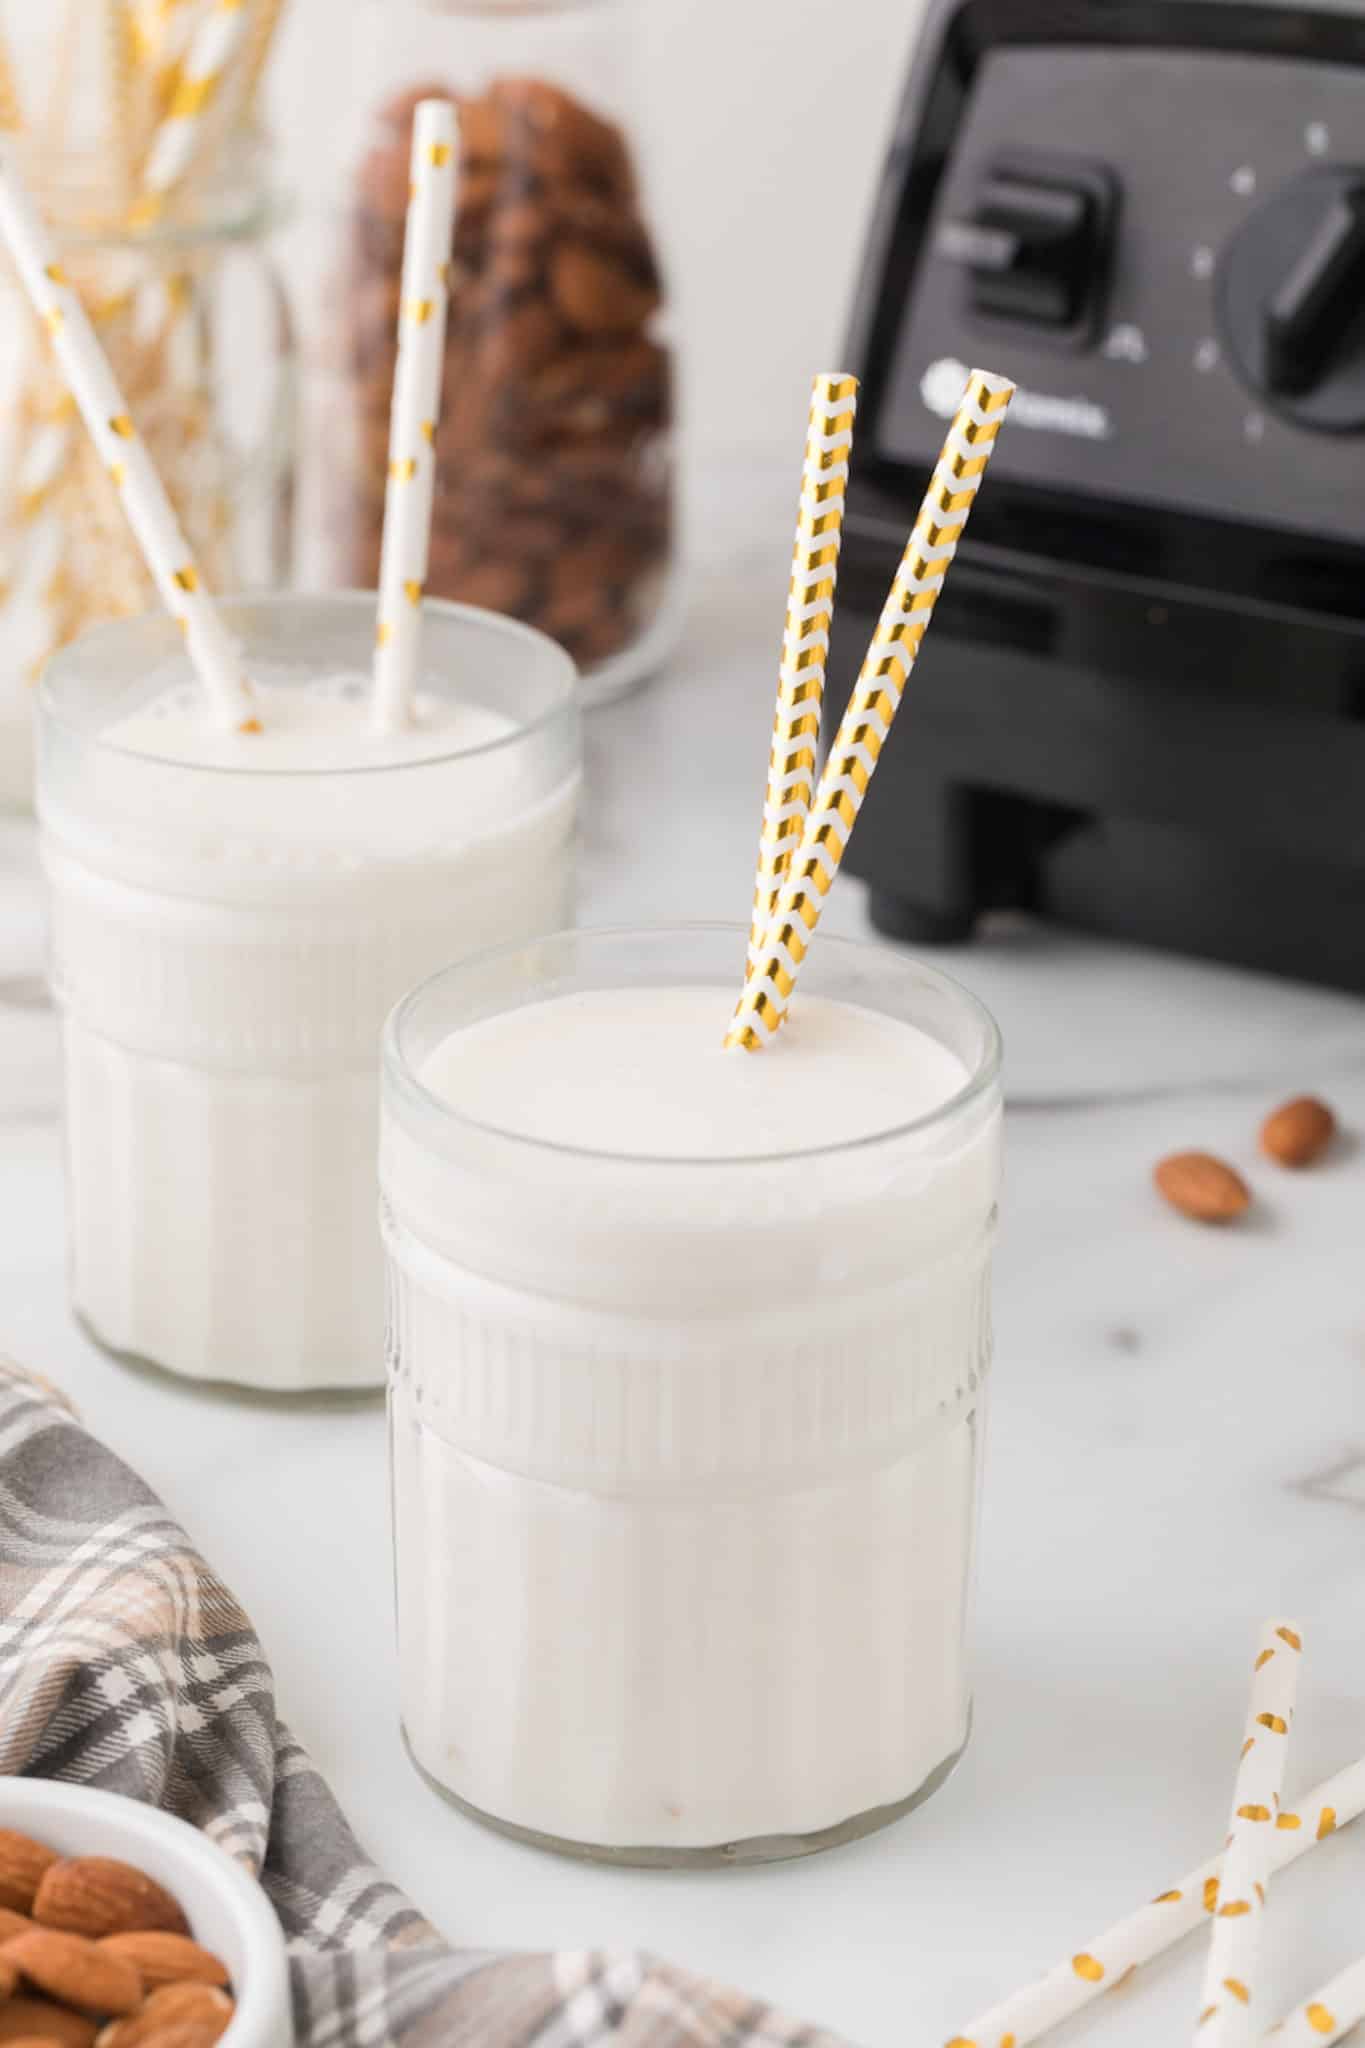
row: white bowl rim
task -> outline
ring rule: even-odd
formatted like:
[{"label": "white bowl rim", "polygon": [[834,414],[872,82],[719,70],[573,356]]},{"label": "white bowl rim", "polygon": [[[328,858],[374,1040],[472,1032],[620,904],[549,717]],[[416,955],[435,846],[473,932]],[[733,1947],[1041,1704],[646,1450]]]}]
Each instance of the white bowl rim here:
[{"label": "white bowl rim", "polygon": [[247,2043],[287,2044],[292,2037],[291,2006],[285,1939],[279,1923],[261,1885],[232,1855],[190,1823],[129,1795],[67,1781],[25,1777],[0,1777],[0,1824],[42,1839],[44,1818],[102,1811],[129,1837],[125,1860],[136,1863],[137,1839],[157,1841],[196,1860],[220,1891],[253,1954],[248,1982],[233,1987],[237,2007],[231,2025],[222,2038],[221,2048],[247,2048]]}]

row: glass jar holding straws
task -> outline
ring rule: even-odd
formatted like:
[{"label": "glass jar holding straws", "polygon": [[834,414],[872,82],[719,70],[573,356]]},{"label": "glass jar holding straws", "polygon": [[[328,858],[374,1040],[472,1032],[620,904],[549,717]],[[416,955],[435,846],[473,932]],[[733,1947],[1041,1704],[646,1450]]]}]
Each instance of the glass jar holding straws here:
[{"label": "glass jar holding straws", "polygon": [[674,594],[673,375],[659,253],[649,218],[629,60],[629,7],[604,0],[363,0],[350,30],[364,113],[341,151],[342,238],[320,310],[314,363],[308,534],[319,579],[369,588],[377,578],[413,106],[425,95],[454,94],[459,108],[460,153],[429,588],[433,595],[489,605],[550,632],[579,662],[588,703],[611,696],[645,675],[667,646]]},{"label": "glass jar holding straws", "polygon": [[[135,0],[71,0],[66,6],[10,12],[12,47],[0,46],[0,115],[17,158],[56,230],[62,263],[90,308],[195,549],[216,582],[229,587],[271,587],[289,572],[293,455],[291,345],[288,314],[265,244],[273,213],[266,152],[253,110],[281,5],[225,12],[211,6],[154,7]],[[31,801],[31,692],[49,656],[96,621],[144,610],[153,591],[120,516],[115,484],[82,435],[48,344],[7,264],[0,269],[0,802]]]}]

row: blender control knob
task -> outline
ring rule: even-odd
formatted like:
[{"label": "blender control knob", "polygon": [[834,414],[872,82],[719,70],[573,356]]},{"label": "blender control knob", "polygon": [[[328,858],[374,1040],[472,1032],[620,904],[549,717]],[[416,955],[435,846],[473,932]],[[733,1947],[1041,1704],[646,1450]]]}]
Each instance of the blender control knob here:
[{"label": "blender control knob", "polygon": [[1250,217],[1227,248],[1218,271],[1219,312],[1229,355],[1250,388],[1302,425],[1329,432],[1365,427],[1365,171],[1325,166],[1303,175],[1278,191]]}]

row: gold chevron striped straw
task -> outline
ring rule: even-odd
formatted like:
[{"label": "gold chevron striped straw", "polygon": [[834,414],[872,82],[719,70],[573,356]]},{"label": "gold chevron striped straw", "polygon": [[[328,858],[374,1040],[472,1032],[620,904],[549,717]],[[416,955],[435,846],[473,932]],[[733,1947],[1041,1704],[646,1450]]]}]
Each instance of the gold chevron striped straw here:
[{"label": "gold chevron striped straw", "polygon": [[250,23],[250,0],[213,0],[208,12],[193,34],[165,116],[152,141],[143,173],[143,191],[132,213],[133,225],[149,226],[161,215],[172,193],[189,170],[203,135],[206,116],[217,98],[225,74],[242,45]]},{"label": "gold chevron striped straw", "polygon": [[1007,378],[973,369],[952,422],[813,801],[800,846],[792,860],[757,963],[748,978],[724,1041],[727,1047],[757,1052],[781,1029],[795,981],[889,731],[1015,389]]},{"label": "gold chevron striped straw", "polygon": [[756,969],[784,881],[806,825],[817,766],[821,716],[856,405],[857,380],[846,374],[822,374],[814,380],[803,468],[800,503],[790,579],[749,944],[749,971]]},{"label": "gold chevron striped straw", "polygon": [[1302,1633],[1290,1623],[1271,1621],[1262,1630],[1254,1663],[1244,1739],[1235,1781],[1228,1837],[1194,2037],[1202,2048],[1245,2048],[1267,2030],[1268,2016],[1262,2015],[1259,1963],[1273,1843],[1302,1658]]},{"label": "gold chevron striped straw", "polygon": [[457,157],[456,115],[452,101],[435,99],[419,102],[413,124],[410,200],[407,213],[396,370],[393,390],[374,669],[373,725],[380,732],[398,731],[409,722],[420,657],[436,464],[436,429],[440,416]]},{"label": "gold chevron striped straw", "polygon": [[98,452],[119,491],[124,510],[168,611],[184,626],[190,659],[206,688],[221,724],[244,731],[259,730],[237,646],[203,583],[170,502],[81,301],[61,265],[54,243],[7,150],[0,148],[0,236],[7,245]]}]

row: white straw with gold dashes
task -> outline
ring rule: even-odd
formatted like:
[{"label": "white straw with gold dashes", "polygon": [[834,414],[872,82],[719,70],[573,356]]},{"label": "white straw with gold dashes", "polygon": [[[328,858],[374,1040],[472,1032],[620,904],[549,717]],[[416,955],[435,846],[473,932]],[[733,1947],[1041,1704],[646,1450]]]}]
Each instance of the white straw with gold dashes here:
[{"label": "white straw with gold dashes", "polygon": [[1306,2001],[1296,2007],[1263,2038],[1275,2040],[1276,2048],[1331,2048],[1331,2044],[1342,2041],[1365,2017],[1365,1958],[1349,1966]]},{"label": "white straw with gold dashes", "polygon": [[248,42],[243,61],[243,107],[248,115],[254,110],[287,0],[256,0]]},{"label": "white straw with gold dashes", "polygon": [[1007,378],[972,370],[820,781],[799,849],[794,855],[758,959],[752,968],[725,1039],[727,1047],[756,1051],[766,1046],[781,1027],[797,973],[808,947],[961,537],[1015,388]]},{"label": "white straw with gold dashes", "polygon": [[12,58],[2,29],[0,29],[0,129],[13,133],[21,132],[24,126],[23,108]]},{"label": "white straw with gold dashes", "polygon": [[1246,1728],[1235,1783],[1231,1818],[1196,2030],[1200,2048],[1244,2048],[1265,2030],[1257,1974],[1275,1820],[1278,1813],[1303,1647],[1299,1631],[1287,1622],[1270,1622],[1264,1626],[1254,1662]]},{"label": "white straw with gold dashes", "polygon": [[395,731],[409,722],[421,650],[424,588],[427,574],[436,462],[435,437],[441,399],[456,172],[456,117],[453,103],[435,98],[418,103],[413,126],[411,173],[399,317],[399,342],[392,403],[374,671],[373,723],[378,731]]},{"label": "white straw with gold dashes", "polygon": [[142,193],[133,212],[134,224],[148,225],[162,213],[169,197],[188,172],[203,135],[205,119],[220,92],[224,77],[246,38],[250,17],[250,0],[211,0],[207,13],[195,30],[179,72],[164,117],[153,138],[142,175]]},{"label": "white straw with gold dashes", "polygon": [[[1114,1926],[1092,1938],[1037,1979],[973,2019],[950,2039],[946,2048],[1024,2048],[1130,1978],[1131,1974],[1191,1933],[1217,1911],[1223,1860],[1221,1855],[1209,1859]],[[1365,1809],[1365,1761],[1363,1757],[1311,1790],[1291,1810],[1279,1813],[1270,1842],[1270,1869],[1276,1873],[1288,1867],[1314,1846],[1358,1818]]]},{"label": "white straw with gold dashes", "polygon": [[788,597],[749,945],[749,969],[758,968],[782,885],[805,828],[817,768],[822,705],[856,406],[857,380],[849,375],[822,374],[814,379]]},{"label": "white straw with gold dashes", "polygon": [[163,485],[136,430],[116,380],[79,297],[66,277],[50,234],[15,167],[9,147],[0,148],[0,229],[97,450],[117,485],[127,517],[166,606],[185,628],[189,654],[222,723],[244,730],[259,730],[237,645],[205,589]]}]

